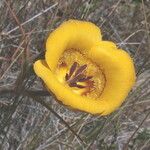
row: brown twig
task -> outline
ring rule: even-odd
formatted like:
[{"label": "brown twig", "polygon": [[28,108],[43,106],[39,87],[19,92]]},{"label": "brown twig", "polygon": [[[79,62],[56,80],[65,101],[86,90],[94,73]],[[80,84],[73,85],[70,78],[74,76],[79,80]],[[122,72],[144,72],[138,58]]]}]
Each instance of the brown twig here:
[{"label": "brown twig", "polygon": [[[52,112],[68,129],[84,144],[85,144],[85,143],[77,133],[70,127],[66,121],[62,119],[62,117],[57,114],[51,107],[49,104],[43,101],[41,101],[39,97],[34,97],[37,96],[50,96],[50,93],[46,91],[36,90],[37,91],[33,90],[25,90],[24,93],[25,95],[29,96],[36,101]],[[16,94],[15,89],[14,91],[11,87],[11,89],[6,89],[0,90],[0,94],[6,94],[8,93],[13,94],[11,93],[15,94]]]},{"label": "brown twig", "polygon": [[[51,6],[44,10],[43,10],[34,16],[22,23],[21,26],[23,26],[27,24],[40,16],[44,14],[53,8],[58,5],[57,1],[55,4]],[[20,27],[18,26],[15,27],[15,28],[7,32],[7,34],[9,34],[15,31]]]},{"label": "brown twig", "polygon": [[12,15],[19,27],[23,36],[24,39],[25,36],[25,32],[20,22],[15,13],[11,8],[9,2],[6,0],[4,0],[4,1]]},{"label": "brown twig", "polygon": [[83,140],[70,126],[62,117],[51,108],[50,104],[48,104],[48,103],[44,101],[39,98],[36,98],[32,97],[35,101],[39,103],[50,111],[52,112],[50,113],[53,113],[66,127],[79,139],[82,143],[82,144],[86,145],[86,144]]},{"label": "brown twig", "polygon": [[101,28],[107,20],[113,13],[113,11],[114,13],[120,3],[121,1],[122,0],[118,0],[118,1],[114,6],[112,10],[111,12],[110,10],[110,12],[107,16],[105,20],[104,20],[100,26]]},{"label": "brown twig", "polygon": [[[22,92],[22,94],[34,96],[51,96],[51,95],[48,91],[42,90],[36,90],[32,89],[30,90],[25,90],[23,94]],[[15,92],[14,87],[12,87],[8,88],[0,89],[0,95],[5,94],[16,94],[16,90]]]}]

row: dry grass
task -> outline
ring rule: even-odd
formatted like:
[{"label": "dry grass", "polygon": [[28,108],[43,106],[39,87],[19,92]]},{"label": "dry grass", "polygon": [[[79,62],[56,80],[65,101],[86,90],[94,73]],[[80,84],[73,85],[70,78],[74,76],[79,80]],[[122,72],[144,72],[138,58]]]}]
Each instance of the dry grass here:
[{"label": "dry grass", "polygon": [[[136,150],[148,150],[150,146],[150,83],[150,1],[148,0],[61,0],[57,1],[51,0],[0,0],[0,66],[1,64],[0,74],[0,149],[5,150],[67,150],[79,149],[108,150],[123,150],[127,149]],[[103,39],[115,41],[118,46],[126,50],[134,59],[137,75],[137,83],[120,109],[114,113],[106,117],[92,116],[88,114],[77,112],[67,109],[56,102],[53,99],[45,90],[40,81],[35,75],[32,68],[32,63],[38,58],[43,58],[45,47],[45,40],[49,33],[65,20],[70,18],[74,18],[91,21],[98,25],[101,29],[103,34]]]}]

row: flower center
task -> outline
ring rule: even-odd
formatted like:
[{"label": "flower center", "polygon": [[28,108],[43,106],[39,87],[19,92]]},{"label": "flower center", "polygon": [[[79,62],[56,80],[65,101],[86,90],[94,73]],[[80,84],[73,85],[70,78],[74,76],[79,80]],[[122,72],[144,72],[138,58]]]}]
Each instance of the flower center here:
[{"label": "flower center", "polygon": [[[93,77],[91,76],[86,76],[85,73],[84,73],[87,67],[87,66],[86,64],[81,66],[78,66],[80,65],[76,62],[74,62],[69,71],[69,73],[66,73],[65,79],[69,86],[72,87],[82,88],[86,88],[87,86],[90,87],[90,83],[89,85],[90,79]],[[87,85],[82,85],[82,83],[87,83]],[[92,81],[91,82],[92,84]]]},{"label": "flower center", "polygon": [[72,91],[80,95],[85,96],[96,99],[96,98],[100,97],[101,94],[104,89],[106,80],[105,81],[105,77],[101,69],[94,63],[89,59],[87,58],[77,50],[74,50],[70,49],[72,50],[66,50],[63,54],[62,56],[59,60],[58,65],[56,71],[56,76],[59,81],[64,84],[68,86],[72,89]]}]

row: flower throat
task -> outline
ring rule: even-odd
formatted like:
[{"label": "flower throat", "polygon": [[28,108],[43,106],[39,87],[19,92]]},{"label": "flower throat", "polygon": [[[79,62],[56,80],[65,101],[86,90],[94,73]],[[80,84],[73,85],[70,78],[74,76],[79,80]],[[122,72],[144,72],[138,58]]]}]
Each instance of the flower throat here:
[{"label": "flower throat", "polygon": [[66,50],[63,54],[61,58],[59,60],[58,65],[56,71],[57,78],[60,82],[64,83],[68,86],[70,87],[73,92],[83,96],[86,96],[90,98],[94,98],[97,99],[101,94],[105,86],[105,81],[106,83],[105,77],[103,73],[99,67],[89,59],[78,51],[76,50]]}]

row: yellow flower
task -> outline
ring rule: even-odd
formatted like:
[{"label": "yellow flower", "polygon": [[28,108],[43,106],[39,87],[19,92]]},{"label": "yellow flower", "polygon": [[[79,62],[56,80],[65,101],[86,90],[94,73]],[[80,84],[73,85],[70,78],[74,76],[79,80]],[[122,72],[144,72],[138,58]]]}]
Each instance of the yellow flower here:
[{"label": "yellow flower", "polygon": [[45,60],[39,60],[35,62],[34,67],[35,72],[44,82],[49,90],[54,94],[56,98],[64,104],[76,109],[80,110],[94,114],[98,114],[105,115],[109,114],[119,107],[127,96],[135,81],[135,72],[133,62],[129,55],[124,51],[117,48],[113,42],[106,41],[102,41],[101,33],[99,28],[92,23],[84,21],[70,20],[65,22],[50,34],[47,40],[46,45],[46,49]]}]

